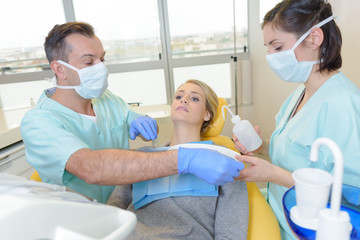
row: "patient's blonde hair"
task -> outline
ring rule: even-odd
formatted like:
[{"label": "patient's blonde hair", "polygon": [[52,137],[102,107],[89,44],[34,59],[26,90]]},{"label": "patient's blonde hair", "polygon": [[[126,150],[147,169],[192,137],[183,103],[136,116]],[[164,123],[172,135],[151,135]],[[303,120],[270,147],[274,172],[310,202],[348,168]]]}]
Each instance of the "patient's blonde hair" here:
[{"label": "patient's blonde hair", "polygon": [[204,91],[206,100],[206,110],[209,112],[210,116],[209,120],[204,122],[202,125],[200,133],[201,135],[206,132],[206,131],[212,123],[216,114],[217,109],[219,104],[218,97],[211,87],[209,86],[205,83],[199,80],[193,79],[189,79],[183,84],[190,83],[194,84],[198,86]]}]

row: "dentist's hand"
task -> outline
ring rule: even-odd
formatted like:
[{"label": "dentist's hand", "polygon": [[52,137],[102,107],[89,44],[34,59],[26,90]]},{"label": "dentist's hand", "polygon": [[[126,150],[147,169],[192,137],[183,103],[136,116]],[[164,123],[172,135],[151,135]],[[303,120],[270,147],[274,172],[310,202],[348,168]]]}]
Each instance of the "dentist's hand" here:
[{"label": "dentist's hand", "polygon": [[178,168],[179,174],[191,173],[204,180],[212,184],[218,185],[222,185],[228,182],[233,182],[235,177],[239,176],[239,172],[244,168],[244,164],[240,162],[228,157],[213,150],[197,148],[184,148],[180,147],[178,151]]},{"label": "dentist's hand", "polygon": [[130,139],[133,140],[139,135],[141,134],[145,139],[149,140],[153,140],[157,138],[157,125],[156,120],[148,116],[140,116],[131,122],[130,128],[129,131]]}]

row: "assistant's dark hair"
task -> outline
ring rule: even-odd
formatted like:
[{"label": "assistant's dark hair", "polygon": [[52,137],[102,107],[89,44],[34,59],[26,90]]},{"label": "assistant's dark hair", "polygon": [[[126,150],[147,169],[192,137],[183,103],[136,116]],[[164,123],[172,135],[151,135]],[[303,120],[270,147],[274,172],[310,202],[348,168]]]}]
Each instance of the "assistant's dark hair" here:
[{"label": "assistant's dark hair", "polygon": [[86,23],[82,22],[69,22],[64,24],[59,25],[55,25],[52,30],[48,34],[45,40],[44,47],[48,61],[51,63],[54,59],[61,60],[68,62],[68,57],[71,50],[71,45],[66,42],[66,37],[74,33],[80,34],[89,37],[94,37],[94,30],[92,26]]},{"label": "assistant's dark hair", "polygon": [[[333,15],[331,5],[323,0],[284,0],[279,3],[265,15],[262,27],[269,23],[279,30],[296,34],[299,38],[312,27],[323,20]],[[319,71],[331,71],[339,69],[342,65],[341,51],[342,39],[340,30],[334,20],[333,20],[320,27],[324,34],[324,40],[320,48],[319,58],[321,61]]]}]

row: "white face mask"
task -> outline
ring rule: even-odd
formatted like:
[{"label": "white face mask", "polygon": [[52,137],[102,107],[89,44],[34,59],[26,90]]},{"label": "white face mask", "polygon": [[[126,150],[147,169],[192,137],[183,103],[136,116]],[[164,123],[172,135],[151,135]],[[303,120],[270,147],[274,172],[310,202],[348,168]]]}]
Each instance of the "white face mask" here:
[{"label": "white face mask", "polygon": [[64,89],[74,89],[82,98],[89,99],[99,97],[103,95],[108,86],[108,72],[105,63],[101,62],[92,66],[80,69],[78,69],[71,65],[61,60],[58,60],[59,63],[65,66],[78,72],[80,80],[80,85],[74,86],[62,86],[56,85],[56,87]]},{"label": "white face mask", "polygon": [[290,82],[297,82],[301,83],[306,82],[310,75],[312,71],[313,65],[318,63],[321,61],[305,61],[299,62],[296,58],[295,52],[294,51],[299,44],[309,35],[312,29],[322,26],[329,22],[335,18],[334,16],[331,16],[326,19],[322,21],[314,26],[301,36],[291,49],[271,54],[269,54],[266,56],[268,63],[272,69],[282,80]]}]

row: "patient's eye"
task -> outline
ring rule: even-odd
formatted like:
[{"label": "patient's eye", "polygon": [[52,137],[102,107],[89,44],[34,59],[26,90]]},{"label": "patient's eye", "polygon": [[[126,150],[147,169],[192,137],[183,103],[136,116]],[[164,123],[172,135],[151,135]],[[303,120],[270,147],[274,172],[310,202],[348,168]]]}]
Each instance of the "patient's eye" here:
[{"label": "patient's eye", "polygon": [[197,97],[192,97],[192,99],[191,97],[192,101],[197,102],[199,101],[199,98]]},{"label": "patient's eye", "polygon": [[178,94],[175,98],[176,100],[180,100],[181,98],[180,94],[179,96]]}]

